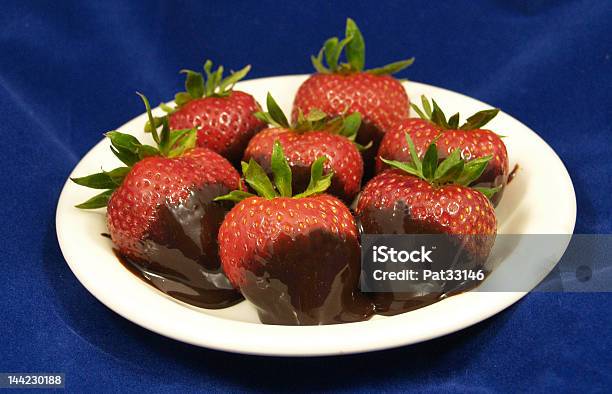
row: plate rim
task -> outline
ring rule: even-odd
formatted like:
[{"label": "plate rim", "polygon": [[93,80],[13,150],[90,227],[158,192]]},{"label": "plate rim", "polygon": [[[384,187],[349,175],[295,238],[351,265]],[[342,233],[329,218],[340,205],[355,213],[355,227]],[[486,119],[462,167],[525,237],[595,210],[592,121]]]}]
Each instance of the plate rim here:
[{"label": "plate rim", "polygon": [[[97,289],[78,264],[71,260],[69,250],[62,226],[61,210],[66,204],[70,178],[82,162],[105,142],[103,138],[85,154],[74,167],[64,185],[57,201],[55,220],[56,224],[56,235],[63,257],[73,273],[82,285],[97,299],[114,312],[140,326],[161,335],[183,342],[212,349],[245,354],[275,356],[326,356],[369,352],[409,345],[425,341],[461,330],[485,320],[504,310],[524,297],[529,292],[511,292],[489,293],[469,292],[454,296],[416,311],[389,318],[376,319],[363,322],[321,326],[278,326],[231,320],[198,312],[200,321],[228,332],[224,340],[207,340],[206,336],[186,335],[184,329],[168,330],[168,326],[156,320],[147,319],[142,313],[128,313],[127,304],[123,305],[113,302],[111,297]],[[479,303],[479,308],[471,308],[467,318],[463,315],[460,321],[453,325],[435,324],[427,334],[405,337],[401,326],[406,323],[396,317],[409,315],[418,317],[419,310],[441,308],[445,310],[456,304],[462,304],[468,301]],[[269,339],[281,335],[286,335],[289,330],[297,332],[301,335],[314,335],[321,338],[321,333],[329,333],[333,337],[343,334],[342,346],[336,346],[327,339],[322,338],[322,344],[314,347],[306,347],[302,344],[296,348],[277,346]],[[569,235],[574,232],[577,211],[576,198],[573,183],[566,166],[551,146],[532,129],[508,113],[503,114],[523,126],[549,150],[560,166],[561,174],[567,178],[570,192],[569,201],[572,211]],[[480,105],[491,107],[489,104],[455,91],[411,80],[408,84],[444,91],[476,102]],[[311,74],[291,74],[266,77],[246,80],[238,84],[237,88],[246,83],[261,83],[271,79],[296,78],[306,78]],[[386,336],[380,336],[376,342],[351,341],[375,327]],[[164,299],[176,307],[177,303],[135,277],[143,285],[161,296],[160,303]],[[263,329],[269,334],[268,338],[258,337],[252,333]],[[238,333],[242,340],[227,340],[237,330],[245,331]],[[129,120],[118,128],[123,127],[145,115],[144,113]]]}]

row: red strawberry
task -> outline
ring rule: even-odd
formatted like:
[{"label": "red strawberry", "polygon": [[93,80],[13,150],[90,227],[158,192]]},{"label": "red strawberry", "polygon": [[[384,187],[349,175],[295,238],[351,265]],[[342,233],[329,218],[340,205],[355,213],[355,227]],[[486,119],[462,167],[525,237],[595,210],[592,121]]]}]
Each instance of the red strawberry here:
[{"label": "red strawberry", "polygon": [[408,132],[414,143],[418,157],[423,157],[428,146],[435,140],[437,145],[439,158],[444,159],[457,148],[461,149],[461,155],[463,159],[468,160],[490,156],[491,160],[482,175],[471,184],[475,186],[486,187],[501,187],[500,191],[496,193],[492,200],[495,206],[500,202],[509,174],[509,167],[507,150],[500,136],[491,131],[480,128],[494,118],[500,110],[494,109],[481,111],[469,117],[465,124],[459,128],[459,114],[455,114],[448,120],[436,102],[432,100],[433,110],[427,99],[423,95],[423,111],[414,105],[412,106],[422,118],[412,118],[400,121],[390,128],[383,139],[377,155],[376,168],[377,174],[389,167],[379,157],[399,161],[406,161],[411,157],[405,137]]},{"label": "red strawberry", "polygon": [[[377,148],[384,134],[391,125],[409,116],[409,99],[401,83],[390,75],[402,70],[413,63],[414,58],[393,63],[383,67],[364,71],[365,57],[365,44],[362,36],[354,21],[349,18],[346,25],[346,37],[340,41],[335,37],[328,39],[316,58],[312,56],[312,62],[317,72],[305,81],[300,87],[295,97],[292,118],[297,120],[298,110],[307,113],[315,107],[332,116],[348,112],[358,112],[362,115],[363,121],[356,141],[362,144],[373,142],[374,150],[364,152],[366,168],[371,166]],[[339,63],[339,58],[344,49],[348,63]],[[323,66],[323,55],[329,67]]]},{"label": "red strawberry", "polygon": [[275,141],[279,141],[287,155],[287,159],[293,173],[293,189],[302,190],[308,185],[310,174],[310,167],[318,157],[325,156],[327,159],[324,165],[325,172],[334,174],[328,193],[340,198],[350,204],[359,191],[363,172],[363,164],[358,145],[352,143],[360,123],[360,115],[356,113],[343,118],[339,117],[330,119],[321,111],[312,110],[305,118],[302,114],[292,127],[270,94],[268,96],[268,107],[269,113],[260,113],[256,114],[261,119],[275,126],[259,133],[250,141],[244,154],[244,160],[248,162],[252,158],[260,164],[268,174],[272,174],[271,157]]},{"label": "red strawberry", "polygon": [[360,272],[360,252],[356,224],[348,208],[336,198],[323,193],[331,183],[331,174],[323,176],[323,163],[326,159],[322,156],[313,163],[310,183],[306,191],[292,197],[291,171],[280,144],[276,142],[272,156],[272,167],[274,171],[274,186],[261,167],[252,159],[244,167],[245,180],[260,196],[256,196],[239,190],[217,199],[228,199],[239,202],[228,214],[222,224],[219,233],[219,248],[222,265],[230,280],[257,309],[262,322],[272,324],[303,325],[338,323],[366,319],[372,312],[372,305],[359,296],[357,289]]},{"label": "red strawberry", "polygon": [[[171,132],[167,126],[167,119],[163,119],[164,127],[160,136],[156,130],[152,130],[153,137],[158,146],[143,145],[133,136],[113,131],[106,134],[112,143],[111,150],[126,166],[110,171],[72,179],[76,184],[106,190],[77,207],[87,209],[107,207],[107,223],[111,238],[118,254],[133,261],[144,274],[153,274],[148,277],[165,277],[165,282],[151,282],[162,290],[166,289],[164,283],[173,291],[172,295],[184,301],[207,307],[225,306],[239,300],[240,296],[227,284],[224,290],[215,287],[223,281],[218,256],[216,234],[225,214],[229,209],[229,205],[212,201],[215,197],[226,194],[240,185],[240,176],[228,161],[218,154],[208,149],[195,147],[196,133],[194,129]],[[172,281],[189,286],[203,295],[216,291],[214,295],[203,298],[194,297],[192,292],[181,293],[180,288],[167,285]],[[216,282],[209,282],[202,271],[207,271],[219,277]],[[142,96],[151,118],[148,101]]]},{"label": "red strawberry", "polygon": [[[412,163],[383,160],[393,167],[374,177],[363,190],[357,203],[356,214],[365,234],[444,234],[448,236],[439,252],[445,257],[434,262],[436,271],[455,269],[473,270],[484,269],[495,240],[497,222],[493,206],[488,198],[499,189],[470,188],[466,186],[481,175],[487,165],[489,158],[477,159],[466,162],[460,158],[460,149],[454,150],[445,160],[438,164],[437,148],[434,143],[429,146],[422,161],[417,157],[411,138],[406,136],[410,147]],[[418,283],[412,284],[414,291],[405,293],[378,293],[374,295],[377,311],[384,314],[393,314],[420,307],[439,300],[444,293],[453,292],[473,286],[473,282],[445,282],[438,287],[429,283],[422,284]]]},{"label": "red strawberry", "polygon": [[[496,221],[494,209],[489,199],[501,188],[471,188],[467,186],[480,177],[490,161],[490,156],[469,161],[462,160],[460,148],[456,149],[439,164],[438,157],[438,149],[435,143],[430,144],[421,162],[410,135],[406,134],[411,163],[381,159],[393,168],[385,171],[371,180],[363,190],[358,200],[356,212],[360,219],[365,233],[382,233],[467,234],[490,235],[496,233]],[[378,218],[379,210],[389,210],[382,219]],[[479,255],[488,255],[489,250],[472,251]],[[387,222],[387,216],[392,217],[393,221]]]},{"label": "red strawberry", "polygon": [[215,151],[234,163],[239,161],[248,142],[257,132],[264,128],[265,124],[257,119],[253,114],[261,109],[258,104],[252,96],[244,92],[232,90],[233,86],[249,72],[250,65],[222,80],[223,66],[219,67],[215,72],[211,71],[212,63],[209,59],[204,66],[206,81],[201,73],[188,70],[183,70],[187,75],[185,86],[187,91],[179,93],[175,96],[176,109],[169,109],[170,130],[197,128],[197,145]]}]

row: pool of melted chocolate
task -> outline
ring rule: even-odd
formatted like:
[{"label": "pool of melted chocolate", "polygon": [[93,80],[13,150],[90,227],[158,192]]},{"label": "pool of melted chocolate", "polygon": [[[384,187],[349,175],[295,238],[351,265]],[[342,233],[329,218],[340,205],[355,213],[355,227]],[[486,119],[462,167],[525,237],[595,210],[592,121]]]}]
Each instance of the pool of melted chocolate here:
[{"label": "pool of melted chocolate", "polygon": [[[173,298],[200,308],[217,309],[233,306],[246,298],[255,306],[262,323],[285,325],[318,325],[365,321],[375,314],[394,315],[417,309],[478,286],[481,282],[442,283],[433,288],[429,283],[416,283],[412,292],[362,293],[358,290],[360,270],[360,249],[357,241],[343,238],[326,231],[316,231],[296,237],[281,235],[267,255],[260,258],[262,272],[246,272],[247,283],[238,291],[234,289],[222,270],[217,252],[218,248],[216,237],[220,225],[231,204],[227,202],[213,202],[214,197],[228,192],[223,186],[215,185],[196,190],[182,203],[177,205],[167,204],[160,207],[158,225],[153,228],[141,246],[144,258],[137,259],[115,254],[126,268],[147,283]],[[427,227],[410,220],[407,206],[399,204],[389,211],[364,212],[358,220],[360,232],[386,234],[439,234],[440,229]],[[467,248],[457,247],[443,261],[452,262],[452,268],[482,268],[487,274],[491,269],[475,248],[468,253]]]}]

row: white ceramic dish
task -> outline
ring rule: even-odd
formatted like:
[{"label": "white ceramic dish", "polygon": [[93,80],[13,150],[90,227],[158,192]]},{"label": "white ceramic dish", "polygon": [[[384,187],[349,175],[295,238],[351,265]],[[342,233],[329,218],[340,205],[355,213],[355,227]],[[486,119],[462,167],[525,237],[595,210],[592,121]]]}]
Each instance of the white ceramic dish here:
[{"label": "white ceramic dish", "polygon": [[[142,281],[124,268],[112,253],[110,240],[99,235],[106,231],[104,210],[86,212],[73,207],[96,192],[79,186],[67,180],[59,199],[56,216],[57,235],[64,257],[80,282],[100,301],[122,316],[148,329],[171,338],[199,346],[240,353],[289,356],[333,355],[371,351],[417,343],[457,331],[481,321],[503,310],[524,296],[525,292],[471,292],[458,295],[421,309],[392,317],[376,316],[367,322],[322,326],[277,326],[260,324],[254,308],[246,302],[221,310],[198,309],[175,301]],[[576,217],[576,203],[572,182],[563,164],[553,150],[534,132],[517,120],[501,112],[488,126],[503,135],[508,148],[511,166],[519,162],[522,171],[508,187],[498,208],[499,234],[572,234]],[[270,90],[284,110],[289,111],[296,90],[307,76],[281,76],[240,82],[236,88],[253,94],[260,103],[265,102],[265,94]],[[451,91],[415,82],[406,82],[406,88],[413,101],[423,94],[435,99],[443,108],[468,114],[490,107],[484,103]],[[108,141],[100,141],[76,166],[71,176],[82,176],[104,168],[114,168],[118,163],[108,148]],[[118,130],[136,135],[141,141],[149,138],[142,131],[145,120],[144,114],[123,125]],[[564,249],[557,251],[560,257]]]}]

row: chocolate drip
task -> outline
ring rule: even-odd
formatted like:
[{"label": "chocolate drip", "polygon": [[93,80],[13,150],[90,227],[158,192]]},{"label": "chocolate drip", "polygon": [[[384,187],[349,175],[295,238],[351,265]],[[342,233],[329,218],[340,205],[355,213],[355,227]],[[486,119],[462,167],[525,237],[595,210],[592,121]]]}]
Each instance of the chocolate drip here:
[{"label": "chocolate drip", "polygon": [[508,177],[507,184],[511,184],[510,183],[516,176],[519,170],[520,169],[519,164],[515,164]]},{"label": "chocolate drip", "polygon": [[283,234],[274,241],[274,250],[268,251],[267,256],[260,256],[259,261],[261,265],[255,272],[245,272],[246,281],[241,287],[242,294],[256,306],[261,322],[268,324],[299,325],[318,325],[361,321],[369,319],[373,313],[373,304],[357,290],[360,272],[360,263],[359,246],[356,239],[346,239],[325,230],[317,230],[306,234],[293,237]]},{"label": "chocolate drip", "polygon": [[142,244],[143,259],[129,258],[116,253],[120,260],[129,270],[154,287],[174,298],[199,307],[212,309],[225,308],[240,302],[243,298],[231,285],[222,270],[217,252],[217,238],[218,229],[231,204],[224,202],[213,202],[214,197],[227,193],[228,189],[220,185],[208,185],[193,192],[186,200],[179,204],[165,204],[159,208],[158,215],[159,219]]}]

